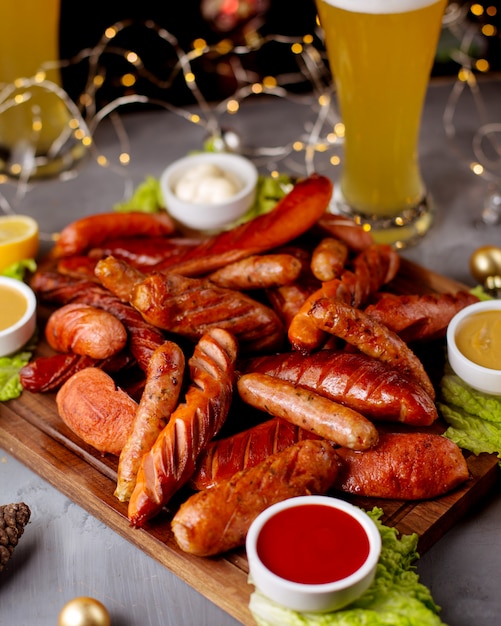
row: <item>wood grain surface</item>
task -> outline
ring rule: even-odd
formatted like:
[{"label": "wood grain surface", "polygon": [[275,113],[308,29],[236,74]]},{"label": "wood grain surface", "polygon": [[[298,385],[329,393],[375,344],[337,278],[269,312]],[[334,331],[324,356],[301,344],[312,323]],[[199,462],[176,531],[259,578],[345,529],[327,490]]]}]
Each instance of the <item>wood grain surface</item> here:
[{"label": "wood grain surface", "polygon": [[[131,528],[127,518],[127,507],[114,497],[117,463],[117,458],[102,455],[83,443],[66,427],[57,414],[54,393],[34,394],[24,391],[20,398],[1,405],[0,434],[0,445],[24,464],[94,516],[156,560],[244,625],[255,625],[248,608],[249,596],[253,589],[247,582],[248,569],[244,550],[240,549],[216,558],[198,558],[182,552],[174,541],[169,522],[177,505],[188,494],[182,489],[170,505],[171,510],[166,510],[141,529]],[[458,489],[440,498],[421,502],[411,502],[342,496],[364,509],[371,509],[376,505],[383,510],[383,522],[404,534],[417,533],[419,537],[418,549],[422,554],[435,543],[468,511],[490,492],[499,480],[497,456],[485,454],[478,456],[466,455],[471,475],[470,480]],[[455,292],[464,286],[402,259],[401,269],[393,285],[395,291],[404,293]],[[443,361],[443,344],[433,345],[435,353],[430,355],[435,365]]]}]

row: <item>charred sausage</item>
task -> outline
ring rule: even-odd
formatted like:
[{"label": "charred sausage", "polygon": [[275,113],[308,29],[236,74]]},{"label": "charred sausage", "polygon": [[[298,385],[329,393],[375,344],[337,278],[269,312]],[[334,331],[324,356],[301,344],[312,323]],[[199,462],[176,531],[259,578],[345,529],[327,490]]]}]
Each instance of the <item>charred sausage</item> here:
[{"label": "charred sausage", "polygon": [[309,313],[317,326],[322,330],[326,331],[356,347],[362,352],[379,359],[393,367],[397,367],[417,381],[433,400],[435,396],[435,390],[420,360],[400,337],[364,312],[337,300],[323,298],[313,303]]},{"label": "charred sausage", "polygon": [[141,526],[149,519],[155,515],[167,504],[174,493],[187,482],[194,471],[198,457],[224,424],[230,407],[233,390],[237,345],[235,338],[229,333],[221,329],[212,329],[200,339],[189,362],[191,381],[184,403],[178,405],[152,447],[142,458],[137,476],[136,484],[129,501],[128,516],[133,526]]},{"label": "charred sausage", "polygon": [[[295,239],[312,227],[325,212],[331,197],[333,185],[327,177],[314,174],[298,182],[288,194],[281,199],[271,211],[232,229],[218,234],[206,240],[188,252],[184,259],[177,263],[167,262],[164,266],[165,271],[174,271],[185,276],[199,276],[215,270],[231,262],[237,261],[251,255],[268,251],[283,245]],[[161,263],[156,269],[162,268]]]},{"label": "charred sausage", "polygon": [[270,457],[253,468],[239,472],[229,480],[221,483],[210,489],[196,493],[183,503],[173,519],[171,524],[175,539],[183,551],[200,556],[212,556],[243,545],[249,526],[258,514],[272,504],[295,496],[325,493],[333,483],[337,473],[337,454],[330,444],[324,441],[306,440],[293,445],[285,450]]},{"label": "charred sausage", "polygon": [[362,496],[406,500],[415,500],[430,499],[443,495],[469,479],[468,466],[460,449],[454,442],[440,435],[425,433],[381,433],[379,443],[370,450],[358,453],[348,449],[338,449],[341,462],[339,473],[335,481],[335,488],[347,492]]},{"label": "charred sausage", "polygon": [[363,353],[324,349],[306,356],[295,351],[259,357],[241,362],[240,369],[245,373],[256,372],[273,376],[318,393],[332,400],[346,405],[371,419],[386,421],[396,421],[417,426],[427,426],[435,422],[438,416],[436,406],[428,393],[409,376],[381,361]]},{"label": "charred sausage", "polygon": [[199,458],[196,470],[190,480],[190,485],[197,490],[208,488],[222,481],[230,478],[239,471],[253,467],[273,454],[277,453],[298,442],[307,439],[319,439],[319,436],[280,418],[272,418],[264,422],[233,435],[211,442]]}]

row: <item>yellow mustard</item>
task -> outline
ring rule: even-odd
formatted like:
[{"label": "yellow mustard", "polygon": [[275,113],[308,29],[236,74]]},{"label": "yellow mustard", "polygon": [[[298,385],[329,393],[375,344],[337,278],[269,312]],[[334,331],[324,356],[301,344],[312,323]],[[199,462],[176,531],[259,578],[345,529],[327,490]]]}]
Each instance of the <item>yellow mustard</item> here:
[{"label": "yellow mustard", "polygon": [[0,331],[6,330],[15,324],[20,320],[27,310],[28,304],[25,296],[16,289],[5,285],[0,285]]},{"label": "yellow mustard", "polygon": [[501,310],[488,310],[473,314],[467,318],[461,323],[456,332],[456,340],[457,346],[461,353],[471,361],[481,366],[492,369],[501,370]]}]

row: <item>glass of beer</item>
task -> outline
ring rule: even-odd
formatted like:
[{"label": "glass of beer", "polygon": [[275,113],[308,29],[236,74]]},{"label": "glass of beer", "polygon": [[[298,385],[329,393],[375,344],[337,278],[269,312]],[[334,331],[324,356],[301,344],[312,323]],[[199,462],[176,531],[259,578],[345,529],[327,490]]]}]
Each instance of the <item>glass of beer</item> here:
[{"label": "glass of beer", "polygon": [[[25,178],[55,175],[73,166],[76,160],[82,157],[85,151],[81,142],[75,140],[70,126],[72,115],[62,96],[60,71],[57,67],[59,56],[59,22],[60,0],[9,0],[2,8],[2,16],[0,20],[0,173],[15,177],[25,176]],[[41,70],[43,63],[53,62],[55,69]],[[45,87],[44,84],[52,85],[52,89]]]},{"label": "glass of beer", "polygon": [[427,232],[433,220],[433,208],[421,175],[418,155],[419,135],[422,110],[440,33],[447,0],[316,0],[317,8],[342,120],[345,126],[344,151],[340,181],[336,186],[332,210],[348,215],[371,230],[377,242],[405,247]]}]

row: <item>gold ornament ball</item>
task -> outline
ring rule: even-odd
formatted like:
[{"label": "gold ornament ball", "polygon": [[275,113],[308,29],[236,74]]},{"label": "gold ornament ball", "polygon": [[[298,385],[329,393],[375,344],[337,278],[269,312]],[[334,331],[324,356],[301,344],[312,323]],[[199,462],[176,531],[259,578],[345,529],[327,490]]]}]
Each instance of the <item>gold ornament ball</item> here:
[{"label": "gold ornament ball", "polygon": [[75,598],[65,604],[59,615],[58,626],[111,626],[110,616],[105,606],[100,602],[93,598],[84,596]]}]

